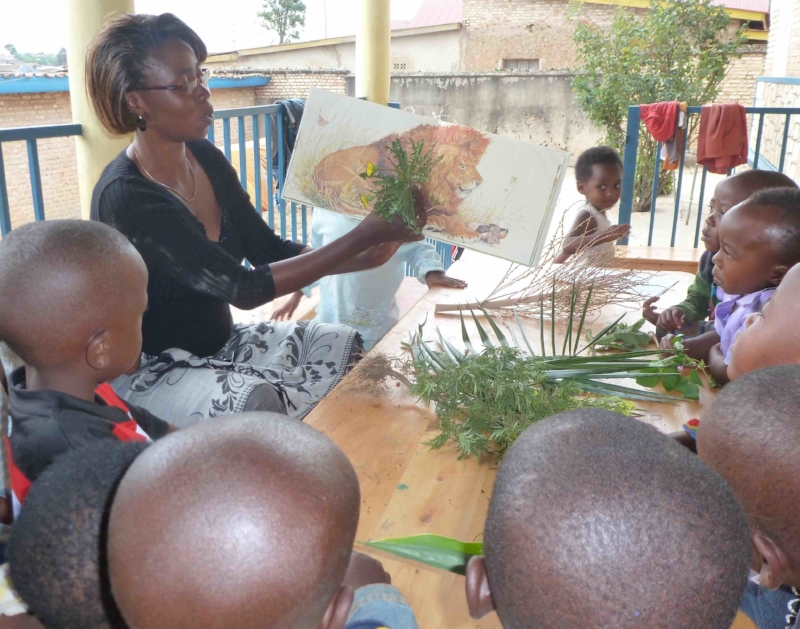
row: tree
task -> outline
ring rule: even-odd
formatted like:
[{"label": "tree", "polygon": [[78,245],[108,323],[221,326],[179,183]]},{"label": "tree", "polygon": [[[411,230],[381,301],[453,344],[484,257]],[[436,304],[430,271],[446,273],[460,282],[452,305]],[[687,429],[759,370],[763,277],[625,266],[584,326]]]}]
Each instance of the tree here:
[{"label": "tree", "polygon": [[300,37],[297,26],[304,26],[306,6],[301,0],[265,0],[262,6],[263,11],[259,12],[258,16],[262,18],[262,25],[266,30],[276,32],[279,37],[279,45]]},{"label": "tree", "polygon": [[[729,33],[730,18],[722,7],[713,6],[710,0],[666,0],[652,3],[648,13],[637,16],[623,9],[618,11],[610,27],[602,30],[588,21],[581,22],[576,29],[574,37],[578,50],[578,74],[573,83],[579,105],[593,122],[606,133],[605,142],[621,151],[624,146],[627,109],[629,105],[679,100],[693,106],[713,102],[719,93],[721,83],[733,59],[740,56],[739,48],[746,41],[742,27],[734,33]],[[652,194],[656,141],[644,131],[640,136],[634,202],[634,211],[648,211]],[[661,192],[671,185],[670,177],[663,177]]]},{"label": "tree", "polygon": [[18,53],[17,50],[13,44],[7,44],[3,47],[7,50],[10,55],[16,58]]},{"label": "tree", "polygon": [[62,66],[67,66],[67,54],[66,49],[62,47],[59,51],[57,55],[57,65]]}]

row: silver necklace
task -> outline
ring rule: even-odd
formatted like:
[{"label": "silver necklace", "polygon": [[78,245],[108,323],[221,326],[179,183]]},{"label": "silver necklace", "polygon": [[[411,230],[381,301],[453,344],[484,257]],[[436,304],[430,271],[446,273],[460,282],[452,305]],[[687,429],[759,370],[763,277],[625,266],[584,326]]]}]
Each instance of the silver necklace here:
[{"label": "silver necklace", "polygon": [[141,159],[134,145],[133,146],[133,150],[138,162],[148,179],[172,192],[188,203],[195,199],[197,191],[197,184],[196,177],[188,157],[185,156],[186,162],[192,175],[193,183],[193,193],[191,198],[187,198],[176,189],[169,186],[157,180],[148,172]]}]

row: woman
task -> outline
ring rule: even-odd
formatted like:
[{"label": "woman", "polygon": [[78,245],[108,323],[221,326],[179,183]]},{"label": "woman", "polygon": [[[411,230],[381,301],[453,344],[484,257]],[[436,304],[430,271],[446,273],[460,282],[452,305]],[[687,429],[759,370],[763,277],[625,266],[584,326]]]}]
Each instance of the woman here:
[{"label": "woman", "polygon": [[[136,373],[113,384],[125,399],[177,424],[213,415],[250,410],[279,410],[301,419],[343,376],[360,344],[357,334],[343,326],[300,322],[233,325],[230,308],[253,309],[329,275],[373,268],[389,259],[402,242],[419,239],[398,220],[390,223],[372,213],[349,235],[317,250],[279,238],[259,216],[225,156],[205,138],[214,113],[204,72],[200,66],[207,56],[206,46],[188,26],[170,13],[158,16],[122,15],[111,21],[94,40],[87,57],[87,85],[94,108],[105,128],[116,134],[134,133],[134,142],[107,167],[93,192],[92,218],[116,227],[129,238],[144,258],[149,271],[149,309],[143,320],[143,364]],[[419,223],[424,224],[425,211],[419,203]],[[254,268],[241,266],[245,258]]]}]

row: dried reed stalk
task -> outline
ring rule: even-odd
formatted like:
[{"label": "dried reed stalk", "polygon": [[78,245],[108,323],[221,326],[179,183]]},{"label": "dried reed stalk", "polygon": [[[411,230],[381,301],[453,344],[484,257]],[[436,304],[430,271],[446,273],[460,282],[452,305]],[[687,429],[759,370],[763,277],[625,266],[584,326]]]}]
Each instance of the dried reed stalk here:
[{"label": "dried reed stalk", "polygon": [[611,305],[630,307],[632,303],[639,304],[649,295],[641,290],[648,286],[655,273],[633,270],[616,265],[608,249],[598,248],[587,248],[570,257],[565,264],[555,264],[554,260],[561,250],[564,234],[564,219],[562,218],[552,238],[545,248],[538,266],[511,265],[492,293],[482,301],[465,304],[438,304],[435,312],[455,311],[459,309],[480,308],[501,317],[513,314],[539,318],[543,309],[545,318],[549,319],[554,310],[556,321],[564,322],[568,320],[576,302],[583,303],[590,288],[592,292],[586,316],[596,315],[602,308]]}]

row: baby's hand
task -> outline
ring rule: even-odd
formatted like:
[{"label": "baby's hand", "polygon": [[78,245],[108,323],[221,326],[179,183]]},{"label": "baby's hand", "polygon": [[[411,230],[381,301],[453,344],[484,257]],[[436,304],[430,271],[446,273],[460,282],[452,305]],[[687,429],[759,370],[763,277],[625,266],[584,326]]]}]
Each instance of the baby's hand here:
[{"label": "baby's hand", "polygon": [[[674,350],[674,344],[675,334],[667,334],[660,340],[659,344],[659,348],[665,350]],[[662,356],[668,356],[672,355],[671,353],[669,354],[662,354]]]},{"label": "baby's hand", "polygon": [[658,316],[657,325],[660,328],[666,331],[674,332],[683,328],[686,324],[686,320],[684,312],[676,307],[670,307],[664,311]]},{"label": "baby's hand", "polygon": [[429,288],[436,286],[440,286],[463,289],[467,287],[467,283],[459,279],[453,278],[442,272],[436,271],[431,271],[426,276],[426,282]]},{"label": "baby's hand", "polygon": [[642,317],[654,325],[657,325],[659,314],[653,304],[659,301],[660,297],[651,297],[644,302],[643,307],[642,313]]}]

